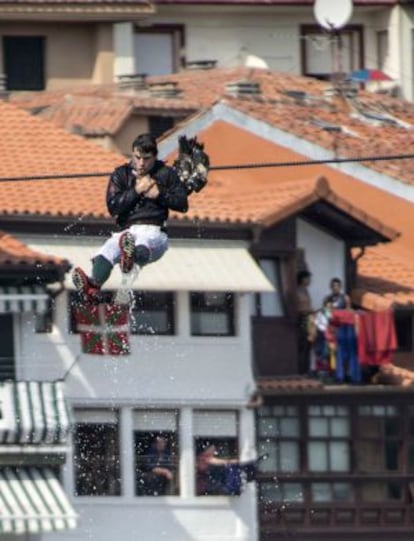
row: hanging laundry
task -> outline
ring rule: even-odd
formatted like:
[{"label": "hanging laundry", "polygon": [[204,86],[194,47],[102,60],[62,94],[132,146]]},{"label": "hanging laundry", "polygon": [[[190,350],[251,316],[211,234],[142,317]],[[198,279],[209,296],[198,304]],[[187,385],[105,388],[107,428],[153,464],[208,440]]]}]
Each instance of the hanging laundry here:
[{"label": "hanging laundry", "polygon": [[336,357],[335,378],[337,382],[342,382],[348,379],[354,383],[360,383],[361,379],[361,374],[358,356],[358,347],[357,336],[355,327],[356,319],[356,315],[354,311],[346,309],[342,310],[332,310],[330,322],[334,330],[336,345]]},{"label": "hanging laundry", "polygon": [[392,310],[380,310],[382,311],[363,312],[359,312],[358,317],[358,354],[361,365],[381,365],[391,363],[393,353],[397,348],[397,343],[394,318],[394,314]]}]

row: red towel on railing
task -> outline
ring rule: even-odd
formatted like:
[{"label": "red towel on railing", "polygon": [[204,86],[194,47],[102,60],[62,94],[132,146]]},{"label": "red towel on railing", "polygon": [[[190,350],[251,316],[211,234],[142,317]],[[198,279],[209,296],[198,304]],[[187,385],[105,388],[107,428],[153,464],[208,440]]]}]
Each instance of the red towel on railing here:
[{"label": "red towel on railing", "polygon": [[380,310],[382,311],[362,312],[359,313],[358,335],[358,356],[361,364],[372,365],[380,365],[392,362],[392,353],[396,350],[397,346],[394,318],[394,314],[392,310]]}]

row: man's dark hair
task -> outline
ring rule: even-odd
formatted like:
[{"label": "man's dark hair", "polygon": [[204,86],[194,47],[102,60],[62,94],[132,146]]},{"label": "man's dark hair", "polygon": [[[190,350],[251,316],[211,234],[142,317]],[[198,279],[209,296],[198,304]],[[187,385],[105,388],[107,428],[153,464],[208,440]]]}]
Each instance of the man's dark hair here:
[{"label": "man's dark hair", "polygon": [[141,134],[135,138],[132,144],[132,150],[137,149],[142,152],[151,154],[155,156],[158,154],[158,150],[156,140],[150,133]]},{"label": "man's dark hair", "polygon": [[302,270],[297,273],[297,284],[300,285],[304,279],[309,278],[312,276],[311,272],[310,272],[306,270]]},{"label": "man's dark hair", "polygon": [[338,284],[340,287],[342,284],[342,282],[340,278],[336,277],[335,277],[331,279],[330,283],[331,287],[333,284]]}]

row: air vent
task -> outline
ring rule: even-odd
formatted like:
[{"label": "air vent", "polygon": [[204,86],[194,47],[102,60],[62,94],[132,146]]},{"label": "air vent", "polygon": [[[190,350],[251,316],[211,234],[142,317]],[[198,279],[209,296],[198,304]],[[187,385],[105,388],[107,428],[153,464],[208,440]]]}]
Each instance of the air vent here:
[{"label": "air vent", "polygon": [[196,60],[198,61],[194,61],[186,62],[186,69],[193,70],[207,70],[215,68],[217,64],[217,60]]},{"label": "air vent", "polygon": [[0,74],[0,100],[4,100],[4,101],[8,100],[9,97],[9,93],[7,89],[6,90],[7,84],[7,76],[4,74]]},{"label": "air vent", "polygon": [[227,93],[233,96],[238,97],[249,97],[260,96],[261,92],[260,83],[258,82],[248,80],[246,81],[238,81],[231,83],[226,84],[225,88]]},{"label": "air vent", "polygon": [[149,88],[151,96],[161,98],[177,98],[181,96],[182,90],[178,88],[178,83],[173,81],[167,81],[163,82],[159,82],[150,84]]},{"label": "air vent", "polygon": [[141,90],[146,88],[146,80],[147,74],[137,73],[139,74],[127,74],[118,76],[118,85],[121,90]]}]

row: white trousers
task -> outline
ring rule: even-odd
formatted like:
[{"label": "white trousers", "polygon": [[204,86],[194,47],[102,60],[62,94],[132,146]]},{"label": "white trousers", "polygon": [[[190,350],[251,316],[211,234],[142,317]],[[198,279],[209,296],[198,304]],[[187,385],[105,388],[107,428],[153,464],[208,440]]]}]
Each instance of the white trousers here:
[{"label": "white trousers", "polygon": [[120,232],[112,233],[111,237],[104,243],[100,250],[96,253],[94,257],[101,255],[103,256],[114,265],[119,262],[120,254],[119,240],[122,234],[128,231],[134,236],[135,242],[135,246],[142,245],[146,247],[149,251],[149,264],[161,258],[168,248],[168,236],[159,226],[138,224],[131,226],[127,229]]}]

